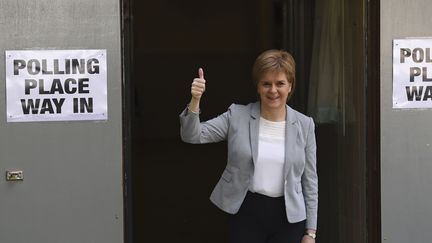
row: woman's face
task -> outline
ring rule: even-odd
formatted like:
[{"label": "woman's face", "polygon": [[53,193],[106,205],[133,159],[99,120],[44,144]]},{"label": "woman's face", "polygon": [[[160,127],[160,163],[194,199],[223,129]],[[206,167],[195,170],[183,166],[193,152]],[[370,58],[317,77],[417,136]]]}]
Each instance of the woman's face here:
[{"label": "woman's face", "polygon": [[257,91],[260,97],[261,107],[268,110],[275,110],[280,109],[285,107],[289,94],[291,91],[292,86],[290,82],[288,82],[286,75],[282,72],[268,72],[262,75],[257,84]]}]

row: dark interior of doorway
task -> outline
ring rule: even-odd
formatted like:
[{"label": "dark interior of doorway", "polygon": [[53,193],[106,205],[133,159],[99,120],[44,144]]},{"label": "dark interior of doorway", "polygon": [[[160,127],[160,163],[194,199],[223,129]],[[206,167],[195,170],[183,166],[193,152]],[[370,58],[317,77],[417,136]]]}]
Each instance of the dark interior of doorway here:
[{"label": "dark interior of doorway", "polygon": [[[123,0],[123,29],[125,116],[125,174],[126,214],[125,226],[126,243],[155,242],[226,242],[226,215],[207,200],[225,165],[226,144],[191,145],[180,142],[178,115],[190,99],[189,92],[190,82],[196,75],[198,66],[204,68],[208,85],[202,105],[202,120],[207,119],[224,112],[231,103],[247,103],[257,99],[251,83],[250,72],[255,57],[264,50],[272,48],[289,50],[297,60],[298,86],[290,105],[299,111],[306,112],[310,55],[312,40],[314,1],[278,0],[229,1],[225,0],[203,2],[198,0],[176,1],[141,1]],[[319,242],[366,242],[365,237],[357,237],[366,232],[366,208],[358,206],[365,203],[366,180],[362,163],[364,145],[358,142],[364,140],[365,125],[363,121],[355,124],[348,124],[342,136],[339,124],[317,126],[316,132],[318,149],[318,172],[320,177]],[[361,6],[356,14],[350,13],[352,23],[361,34]],[[364,66],[361,44],[357,43],[352,47],[358,48],[358,69],[362,70]],[[360,90],[357,98],[359,114],[365,113],[361,98],[364,93]],[[360,75],[356,80],[359,88],[364,84]],[[360,35],[360,42],[365,38]]]}]

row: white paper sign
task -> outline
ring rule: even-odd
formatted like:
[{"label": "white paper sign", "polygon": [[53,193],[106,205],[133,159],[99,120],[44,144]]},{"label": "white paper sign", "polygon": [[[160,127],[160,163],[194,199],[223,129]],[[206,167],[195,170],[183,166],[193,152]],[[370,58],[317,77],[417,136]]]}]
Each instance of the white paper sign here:
[{"label": "white paper sign", "polygon": [[395,39],[393,42],[393,108],[432,108],[432,55],[431,51],[432,47],[432,39]]},{"label": "white paper sign", "polygon": [[7,122],[52,121],[81,120],[107,120],[107,83],[106,50],[13,50],[5,52],[6,63]]}]

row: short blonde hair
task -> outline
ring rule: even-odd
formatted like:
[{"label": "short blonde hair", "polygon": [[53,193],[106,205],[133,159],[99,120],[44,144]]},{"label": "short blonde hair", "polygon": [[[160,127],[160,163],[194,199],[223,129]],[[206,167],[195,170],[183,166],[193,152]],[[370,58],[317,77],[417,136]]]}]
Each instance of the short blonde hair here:
[{"label": "short blonde hair", "polygon": [[272,49],[273,50],[268,50],[260,54],[255,61],[252,72],[252,76],[254,83],[256,89],[260,78],[265,74],[269,72],[283,72],[286,76],[289,83],[291,83],[291,91],[288,98],[291,97],[295,89],[295,63],[294,59],[291,54],[285,51]]}]

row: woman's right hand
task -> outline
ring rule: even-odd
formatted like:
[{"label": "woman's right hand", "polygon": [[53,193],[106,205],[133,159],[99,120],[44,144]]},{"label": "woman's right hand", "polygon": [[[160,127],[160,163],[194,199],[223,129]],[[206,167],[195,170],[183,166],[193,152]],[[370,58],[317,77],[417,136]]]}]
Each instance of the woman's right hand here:
[{"label": "woman's right hand", "polygon": [[198,68],[198,78],[195,78],[192,83],[191,88],[191,93],[192,97],[191,101],[189,105],[189,110],[196,113],[199,112],[199,103],[202,96],[205,91],[205,84],[206,80],[204,78],[204,72],[202,68]]},{"label": "woman's right hand", "polygon": [[199,78],[195,78],[192,83],[191,90],[192,98],[194,98],[198,100],[200,100],[205,90],[205,85],[204,72],[202,68],[199,68],[198,73]]}]

